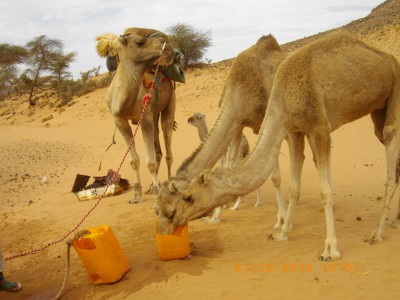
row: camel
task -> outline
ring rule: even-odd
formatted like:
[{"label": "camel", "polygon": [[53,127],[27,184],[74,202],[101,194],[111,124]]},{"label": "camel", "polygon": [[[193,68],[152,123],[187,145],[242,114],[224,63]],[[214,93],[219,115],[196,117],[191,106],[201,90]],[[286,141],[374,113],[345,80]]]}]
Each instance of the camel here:
[{"label": "camel", "polygon": [[[162,183],[159,192],[155,209],[157,213],[165,211],[164,206],[168,206],[180,200],[185,192],[191,180],[203,170],[213,167],[216,163],[227,150],[229,144],[231,144],[228,155],[229,161],[233,161],[237,158],[243,127],[251,127],[254,133],[258,134],[265,113],[276,69],[286,55],[272,35],[268,35],[260,38],[257,43],[239,54],[233,62],[222,93],[219,104],[219,113],[207,138],[194,152],[191,156],[186,159],[178,169],[175,175]],[[275,228],[279,228],[283,222],[286,209],[280,187],[281,182],[278,160],[271,177],[279,207]]]},{"label": "camel", "polygon": [[[337,245],[332,208],[332,194],[330,164],[331,139],[330,133],[343,125],[370,114],[374,125],[375,136],[385,145],[387,162],[387,177],[384,200],[384,205],[378,224],[368,240],[371,244],[381,242],[386,217],[390,204],[399,182],[400,120],[400,66],[394,57],[367,45],[346,32],[339,31],[330,34],[295,51],[282,62],[276,73],[267,110],[262,125],[256,147],[248,157],[241,163],[228,168],[220,167],[202,172],[191,181],[182,201],[165,204],[159,218],[159,231],[168,232],[178,226],[200,217],[215,207],[219,206],[233,198],[250,192],[262,184],[272,171],[283,140],[288,136],[288,141],[291,163],[291,175],[289,205],[281,230],[270,236],[271,240],[282,241],[287,240],[288,226],[291,221],[300,190],[300,182],[304,145],[304,135],[308,135],[314,149],[320,181],[320,191],[325,213],[327,233],[324,250],[319,259],[326,261],[339,259],[342,255],[337,249]],[[396,220],[391,224],[397,227],[400,223],[398,208]]]},{"label": "camel", "polygon": [[[153,67],[160,55],[164,43],[166,43],[166,49],[161,60],[162,67],[172,63],[171,51],[172,47],[168,42],[168,36],[154,29],[136,28],[128,28],[118,40],[118,52],[119,64],[112,82],[107,91],[105,101],[113,117],[116,126],[122,135],[126,144],[130,145],[133,135],[129,120],[134,124],[138,124],[142,109],[142,98],[147,92],[153,80],[154,74],[151,74]],[[166,152],[166,159],[169,177],[171,173],[172,157],[171,145],[172,133],[174,125],[175,104],[176,100],[172,82],[164,77],[159,88],[158,104],[152,90],[152,100],[149,108],[145,111],[141,126],[145,146],[146,158],[146,163],[152,177],[152,186],[157,194],[159,185],[158,170],[162,154],[158,138],[158,119],[160,114]],[[143,201],[142,190],[139,172],[140,159],[133,144],[130,150],[130,163],[134,172],[134,197],[128,203],[138,203]]]},{"label": "camel", "polygon": [[[202,112],[197,112],[187,119],[189,124],[197,128],[200,140],[204,142],[208,134],[208,129],[206,121],[206,117]],[[248,139],[243,133],[240,141],[238,159],[242,159],[250,153],[250,149]],[[241,197],[239,196],[236,201],[234,205],[229,209],[233,210],[237,210],[239,206],[241,201]],[[260,189],[257,189],[257,195],[256,202],[254,206],[256,207],[260,206],[261,201],[260,200]],[[216,208],[214,211],[216,212],[212,217],[218,220],[221,214],[221,209]],[[224,159],[225,155],[221,159],[221,164],[224,165],[225,163]]]}]

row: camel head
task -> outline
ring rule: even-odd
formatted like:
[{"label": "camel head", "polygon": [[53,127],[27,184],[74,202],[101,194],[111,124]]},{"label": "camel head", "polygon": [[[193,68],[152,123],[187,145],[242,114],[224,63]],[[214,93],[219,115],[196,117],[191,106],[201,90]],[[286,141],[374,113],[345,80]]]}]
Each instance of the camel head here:
[{"label": "camel head", "polygon": [[161,57],[160,64],[162,66],[167,66],[173,63],[173,57],[172,52],[173,48],[168,41],[168,36],[161,32],[156,32],[146,37],[141,36],[133,32],[129,32],[119,36],[119,48],[118,53],[121,62],[132,63],[136,65],[143,65],[147,68],[152,66],[160,56],[160,55],[165,43],[165,48]]},{"label": "camel head", "polygon": [[[168,187],[168,197],[162,194],[162,187],[159,194],[160,198],[159,206],[160,210],[157,230],[161,233],[173,233],[176,227],[183,225],[190,221],[203,217],[213,209],[230,200],[234,200],[237,196],[226,193],[231,190],[231,185],[228,179],[221,179],[220,175],[210,170],[206,170],[193,179],[185,189],[180,188],[179,190],[173,185]],[[163,193],[167,192],[164,189]]]},{"label": "camel head", "polygon": [[199,112],[195,112],[191,117],[189,117],[187,121],[189,124],[198,128],[204,124],[205,122],[206,117],[203,113]]},{"label": "camel head", "polygon": [[174,214],[175,214],[178,204],[182,199],[183,191],[186,190],[189,183],[186,179],[181,178],[171,177],[170,179],[162,183],[160,187],[159,192],[157,196],[155,207],[155,211],[159,218],[157,223],[158,225],[157,232],[164,234],[170,234],[174,231],[175,227],[172,223]]},{"label": "camel head", "polygon": [[215,208],[222,205],[227,202],[236,198],[236,197],[232,183],[226,168],[222,167],[218,167],[213,170],[205,170],[198,175],[190,182],[188,187],[183,194],[182,201],[178,204],[174,218],[173,223],[178,226],[185,224],[189,221],[200,218],[206,215]]}]

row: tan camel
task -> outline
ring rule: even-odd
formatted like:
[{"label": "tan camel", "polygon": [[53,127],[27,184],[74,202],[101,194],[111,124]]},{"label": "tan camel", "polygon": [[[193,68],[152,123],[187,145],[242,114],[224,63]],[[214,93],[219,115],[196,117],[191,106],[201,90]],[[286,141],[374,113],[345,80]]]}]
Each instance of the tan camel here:
[{"label": "tan camel", "polygon": [[[177,171],[176,175],[167,181],[162,183],[158,197],[156,212],[165,210],[161,206],[167,206],[180,200],[190,181],[203,170],[213,167],[216,163],[227,150],[230,143],[231,145],[228,156],[230,161],[234,161],[237,156],[243,128],[248,127],[252,128],[254,133],[258,133],[265,113],[275,71],[285,56],[285,54],[273,36],[269,35],[260,38],[257,43],[239,54],[233,62],[224,87],[219,104],[220,108],[217,118],[207,138],[193,154],[183,162]],[[281,182],[278,162],[276,158],[276,167],[271,177],[279,205],[276,228],[281,226],[286,209],[280,187]]]},{"label": "tan camel", "polygon": [[[133,136],[129,120],[134,124],[138,123],[142,110],[142,99],[149,89],[149,86],[145,86],[144,82],[152,83],[153,75],[149,74],[160,55],[164,42],[167,42],[165,51],[162,58],[162,65],[166,66],[172,62],[170,55],[172,48],[168,42],[168,38],[165,34],[152,29],[136,28],[128,28],[119,39],[119,47],[118,51],[119,63],[115,76],[107,92],[105,101],[112,114],[115,123],[128,146]],[[146,163],[152,177],[152,186],[158,194],[159,180],[157,175],[161,156],[161,149],[158,138],[158,118],[161,113],[161,124],[164,137],[166,152],[166,159],[169,176],[172,163],[171,141],[174,122],[175,104],[175,93],[171,80],[163,80],[157,105],[155,102],[154,89],[152,93],[152,100],[140,125],[144,142],[146,155]],[[131,160],[130,162],[134,172],[134,197],[129,203],[137,203],[143,201],[141,183],[139,173],[139,166],[140,160],[133,144],[130,150]]]},{"label": "tan camel", "polygon": [[[206,116],[200,112],[195,112],[192,116],[188,118],[188,123],[193,126],[197,128],[200,140],[204,142],[208,134],[208,129],[206,121]],[[250,153],[250,149],[248,139],[243,133],[242,135],[239,148],[239,154],[237,159],[242,159]],[[212,214],[212,218],[216,219],[217,222],[220,218],[221,214],[221,208],[219,207],[215,209],[214,208],[215,214]],[[234,205],[229,209],[233,210],[237,210],[240,204],[241,200],[241,196],[239,196],[236,201]],[[257,195],[256,202],[254,206],[256,207],[260,206],[261,201],[260,200],[260,189],[257,189]],[[225,163],[224,159],[225,153],[220,161],[223,166]]]},{"label": "tan camel", "polygon": [[[179,201],[162,207],[158,230],[168,232],[177,226],[200,217],[215,207],[219,206],[233,198],[250,192],[260,186],[271,173],[283,141],[287,134],[291,160],[291,177],[289,207],[281,230],[269,238],[273,240],[287,240],[288,229],[299,194],[304,144],[304,135],[308,134],[314,148],[320,180],[321,195],[326,217],[327,235],[325,242],[325,249],[320,258],[327,261],[339,259],[341,255],[337,248],[332,207],[332,192],[330,174],[331,133],[342,125],[370,114],[375,127],[375,133],[385,146],[387,161],[387,178],[383,211],[379,223],[369,239],[370,244],[382,241],[383,228],[390,202],[397,187],[399,178],[400,124],[400,66],[394,57],[371,47],[344,32],[338,32],[329,35],[294,52],[281,64],[276,73],[269,103],[256,147],[243,163],[227,168],[221,167],[203,172],[191,181],[183,201]],[[399,215],[393,225],[399,224]]]}]

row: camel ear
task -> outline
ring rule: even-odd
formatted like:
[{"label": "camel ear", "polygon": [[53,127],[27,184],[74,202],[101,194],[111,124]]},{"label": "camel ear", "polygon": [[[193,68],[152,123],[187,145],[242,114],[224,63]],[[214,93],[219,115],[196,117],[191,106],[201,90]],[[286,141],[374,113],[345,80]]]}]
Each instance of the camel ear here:
[{"label": "camel ear", "polygon": [[128,35],[120,35],[119,40],[122,45],[126,46],[127,45],[127,41],[126,36]]},{"label": "camel ear", "polygon": [[174,182],[170,182],[168,185],[169,191],[173,194],[178,194],[178,189],[175,183]]},{"label": "camel ear", "polygon": [[201,173],[199,176],[199,183],[201,184],[205,184],[206,182],[206,177],[205,173]]}]

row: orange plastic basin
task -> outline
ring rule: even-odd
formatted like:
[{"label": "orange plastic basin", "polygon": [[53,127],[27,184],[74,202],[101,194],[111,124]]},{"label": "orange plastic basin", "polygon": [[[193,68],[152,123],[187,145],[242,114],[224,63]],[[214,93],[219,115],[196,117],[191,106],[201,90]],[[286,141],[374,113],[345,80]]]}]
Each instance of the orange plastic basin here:
[{"label": "orange plastic basin", "polygon": [[179,259],[184,258],[190,255],[190,247],[188,231],[188,224],[179,227],[175,230],[174,234],[170,235],[158,234],[157,231],[157,223],[156,225],[155,233],[156,237],[158,254],[161,260],[168,260]]}]

